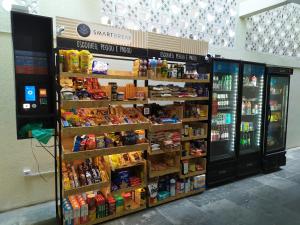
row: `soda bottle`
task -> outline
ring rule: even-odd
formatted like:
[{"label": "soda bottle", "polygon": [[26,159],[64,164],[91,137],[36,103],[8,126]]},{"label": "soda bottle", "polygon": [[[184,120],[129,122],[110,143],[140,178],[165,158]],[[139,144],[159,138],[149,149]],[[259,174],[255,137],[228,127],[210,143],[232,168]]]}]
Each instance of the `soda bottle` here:
[{"label": "soda bottle", "polygon": [[251,135],[252,134],[248,133],[248,141],[247,141],[249,149],[251,146]]},{"label": "soda bottle", "polygon": [[230,74],[228,78],[230,79],[228,81],[229,91],[231,91],[232,85],[232,77]]},{"label": "soda bottle", "polygon": [[241,133],[240,141],[241,149],[244,149],[244,133]]},{"label": "soda bottle", "polygon": [[222,76],[222,90],[226,90],[226,87],[225,76]]}]

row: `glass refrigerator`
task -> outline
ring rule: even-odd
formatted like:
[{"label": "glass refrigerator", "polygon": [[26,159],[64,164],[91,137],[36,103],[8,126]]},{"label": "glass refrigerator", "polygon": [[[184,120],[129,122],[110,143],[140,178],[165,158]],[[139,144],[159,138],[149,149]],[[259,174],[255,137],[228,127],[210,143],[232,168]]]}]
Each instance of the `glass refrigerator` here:
[{"label": "glass refrigerator", "polygon": [[285,152],[286,146],[287,121],[288,115],[289,91],[290,76],[293,72],[293,70],[289,68],[270,67],[267,69],[268,73],[267,96],[266,113],[265,136],[264,151],[263,168],[266,170],[272,170],[277,168],[286,164]]},{"label": "glass refrigerator", "polygon": [[239,84],[240,62],[238,61],[223,59],[213,59],[212,78],[212,84],[213,86],[212,91],[211,122],[210,145],[208,159],[207,183],[208,185],[230,179],[234,177],[234,160],[236,160],[236,151],[235,153],[236,146],[237,114],[238,96]]},{"label": "glass refrigerator", "polygon": [[241,90],[240,103],[239,105],[240,109],[238,148],[238,176],[242,176],[259,172],[261,169],[261,156],[263,145],[263,136],[264,114],[264,101],[265,97],[264,93],[265,89],[265,64],[254,63],[250,62],[242,62]]}]

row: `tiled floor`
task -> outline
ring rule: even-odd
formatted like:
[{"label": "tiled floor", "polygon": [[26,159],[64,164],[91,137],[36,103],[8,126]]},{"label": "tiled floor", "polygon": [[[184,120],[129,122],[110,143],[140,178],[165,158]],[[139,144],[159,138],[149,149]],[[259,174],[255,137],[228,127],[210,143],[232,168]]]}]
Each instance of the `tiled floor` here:
[{"label": "tiled floor", "polygon": [[[293,150],[289,150],[287,155],[288,161],[287,165],[277,172],[265,175],[259,175],[245,179],[219,187],[211,189],[199,195],[194,196],[140,212],[129,216],[105,223],[105,225],[183,225],[289,225],[300,225],[300,148]],[[38,205],[0,214],[0,225],[50,225],[55,224],[54,213],[55,215],[55,207],[53,202]]]}]

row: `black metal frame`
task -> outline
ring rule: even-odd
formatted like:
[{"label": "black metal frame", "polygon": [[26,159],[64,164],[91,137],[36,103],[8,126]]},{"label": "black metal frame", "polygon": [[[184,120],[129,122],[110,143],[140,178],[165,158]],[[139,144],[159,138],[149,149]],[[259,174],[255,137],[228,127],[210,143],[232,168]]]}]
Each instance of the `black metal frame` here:
[{"label": "black metal frame", "polygon": [[[267,79],[266,75],[267,73],[267,69],[266,64],[262,63],[253,62],[247,61],[241,61],[241,74],[239,82],[240,82],[239,99],[239,117],[238,119],[239,121],[237,133],[237,157],[237,175],[238,177],[242,177],[259,172],[260,172],[261,168],[261,163],[257,166],[256,170],[246,172],[246,173],[239,171],[239,165],[241,162],[245,162],[253,160],[261,161],[260,159],[263,153],[264,143],[264,136],[265,128],[264,130],[265,119],[265,115],[266,93],[266,89]],[[243,93],[243,84],[244,68],[244,64],[258,65],[263,66],[265,67],[264,74],[263,94],[262,99],[263,97],[262,108],[262,119],[260,139],[260,150],[258,151],[252,152],[250,153],[240,154],[240,141],[241,131],[240,133],[241,118],[242,114],[241,109]]]}]

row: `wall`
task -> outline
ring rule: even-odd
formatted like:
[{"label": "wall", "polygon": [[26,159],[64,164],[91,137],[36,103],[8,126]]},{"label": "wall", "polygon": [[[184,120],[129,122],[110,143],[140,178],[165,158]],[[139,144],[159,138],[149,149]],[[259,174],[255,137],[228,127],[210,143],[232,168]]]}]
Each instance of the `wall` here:
[{"label": "wall", "polygon": [[[1,182],[0,189],[0,211],[45,201],[50,200],[54,198],[54,182],[53,175],[46,175],[47,182],[45,182],[39,177],[24,177],[22,173],[23,169],[28,167],[36,171],[37,167],[33,157],[32,151],[34,151],[39,161],[41,171],[46,171],[53,170],[54,163],[52,158],[40,148],[31,148],[31,140],[16,141],[14,90],[13,62],[12,53],[12,46],[10,30],[10,23],[9,14],[0,7],[0,50],[0,80],[1,78],[0,87],[1,92],[0,103],[0,132],[1,138],[0,147],[1,151],[0,166],[0,178]],[[73,0],[56,1],[40,0],[40,14],[47,16],[60,16],[91,21],[100,21],[100,1],[95,1]],[[226,58],[241,59],[252,61],[264,62],[270,64],[295,67],[298,67],[298,59],[286,57],[278,57],[250,52],[244,50],[244,35],[245,27],[242,20],[238,24],[236,32],[237,36],[236,41],[236,47],[232,49],[211,47],[209,52],[220,54]],[[297,136],[300,132],[299,120],[297,118],[300,113],[300,107],[298,103],[297,97],[300,91],[300,76],[296,75],[292,77],[291,88],[291,99],[289,115],[288,140],[288,147],[300,146],[300,140]],[[300,74],[300,69],[294,72]],[[34,147],[37,144],[33,142]]]},{"label": "wall", "polygon": [[290,85],[289,108],[288,120],[287,139],[287,147],[290,148],[299,147],[300,145],[300,141],[299,137],[300,131],[300,118],[299,120],[300,110],[299,98],[300,94],[300,70],[299,68],[294,70],[294,74],[291,78]]}]

